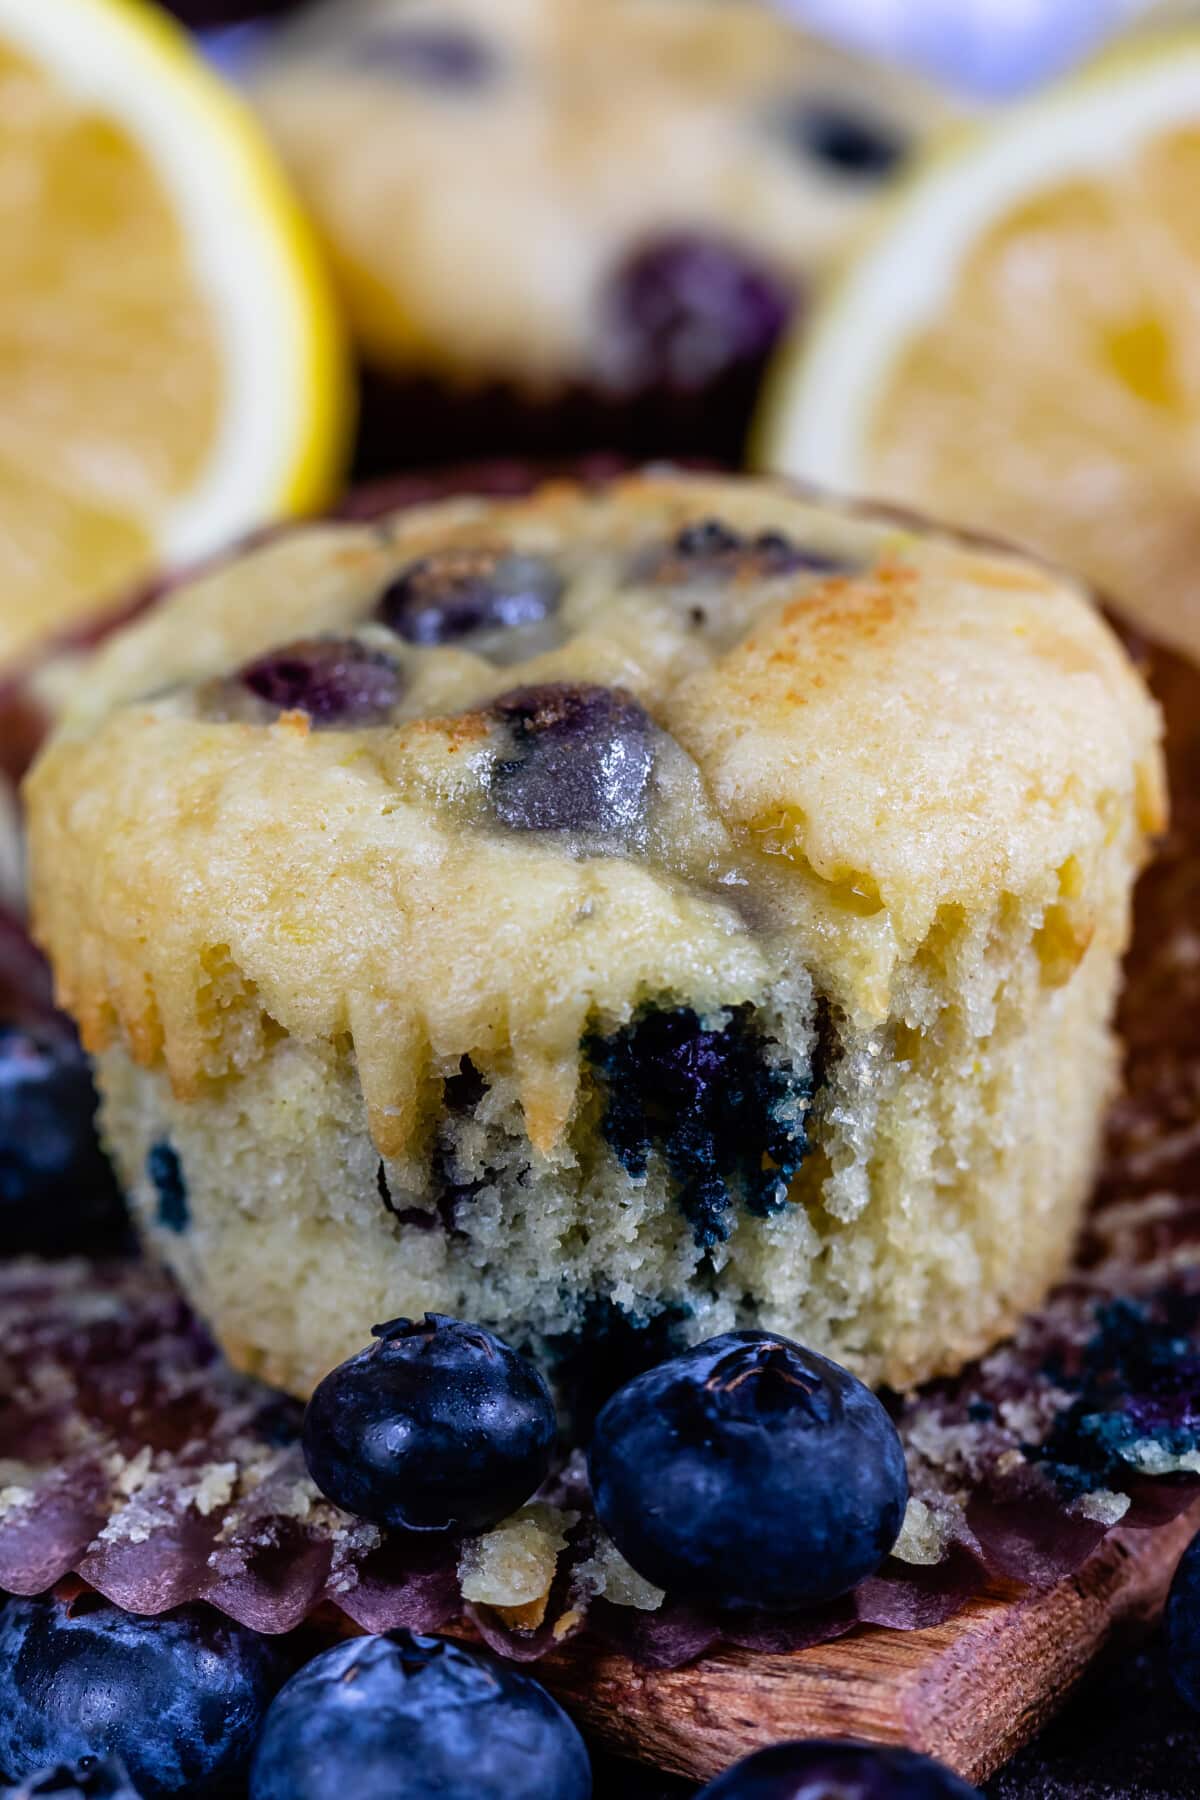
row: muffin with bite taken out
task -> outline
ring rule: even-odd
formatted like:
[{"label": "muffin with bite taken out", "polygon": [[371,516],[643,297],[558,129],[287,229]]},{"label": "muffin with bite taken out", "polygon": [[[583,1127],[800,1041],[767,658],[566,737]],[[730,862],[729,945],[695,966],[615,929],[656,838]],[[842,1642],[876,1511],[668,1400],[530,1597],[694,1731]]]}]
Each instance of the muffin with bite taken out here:
[{"label": "muffin with bite taken out", "polygon": [[365,1341],[374,1322],[429,1310],[479,1321],[556,1365],[606,1356],[615,1333],[666,1350],[747,1325],[789,1335],[873,1380],[903,1385],[955,1368],[1004,1333],[1064,1269],[1083,1206],[1116,1061],[1110,1025],[1134,879],[1164,815],[1158,713],[1133,665],[1086,595],[1067,578],[1001,550],[772,483],[651,471],[596,488],[554,482],[524,499],[455,499],[382,519],[295,530],[180,589],[103,648],[27,783],[36,929],[99,1070],[105,1129],[144,1230],[237,1361],[302,1394]]}]

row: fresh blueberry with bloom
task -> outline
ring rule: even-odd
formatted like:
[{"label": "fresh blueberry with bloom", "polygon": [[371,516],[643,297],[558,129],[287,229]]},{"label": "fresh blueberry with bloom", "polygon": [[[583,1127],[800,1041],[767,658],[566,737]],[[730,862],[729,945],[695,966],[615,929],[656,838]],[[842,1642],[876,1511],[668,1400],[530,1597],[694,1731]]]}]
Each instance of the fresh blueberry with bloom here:
[{"label": "fresh blueberry with bloom", "polygon": [[378,607],[383,622],[402,639],[420,646],[439,646],[542,623],[557,611],[565,584],[551,561],[534,554],[464,546],[428,556],[403,569],[386,588]]},{"label": "fresh blueberry with bloom", "polygon": [[0,1767],[17,1780],[56,1763],[73,1764],[89,1757],[119,1756],[144,1800],[179,1794],[194,1800],[225,1793],[243,1776],[268,1705],[287,1672],[280,1645],[200,1605],[156,1617],[134,1617],[90,1592],[71,1602],[54,1596],[7,1600],[0,1610]]},{"label": "fresh blueberry with bloom", "polygon": [[569,831],[627,841],[636,838],[644,827],[656,754],[656,727],[636,699],[624,690],[586,684],[550,683],[511,690],[492,702],[492,714],[507,728],[511,749],[496,765],[492,779],[491,806],[500,823],[518,831]]},{"label": "fresh blueberry with bloom", "polygon": [[472,1649],[433,1637],[398,1632],[346,1641],[317,1657],[289,1681],[272,1705],[254,1758],[249,1800],[434,1800],[589,1800],[592,1783],[587,1753],[577,1730],[551,1696],[533,1679]]},{"label": "fresh blueberry with bloom", "polygon": [[636,1377],[606,1402],[597,1419],[589,1464],[596,1514],[625,1557],[642,1576],[682,1598],[722,1607],[785,1611],[811,1606],[845,1593],[878,1568],[898,1537],[907,1499],[906,1461],[894,1424],[870,1390],[835,1363],[773,1333],[745,1329],[714,1338]]},{"label": "fresh blueberry with bloom", "polygon": [[1195,1711],[1200,1712],[1200,1534],[1196,1534],[1177,1566],[1166,1605],[1164,1620],[1168,1665],[1173,1685],[1184,1702]]},{"label": "fresh blueberry with bloom", "polygon": [[117,1247],[126,1231],[124,1208],[110,1167],[99,1146],[95,1127],[96,1097],[89,1063],[68,1021],[57,1017],[33,1022],[0,1024],[0,1254],[60,1254]]},{"label": "fresh blueberry with bloom", "polygon": [[814,1741],[775,1745],[740,1761],[702,1791],[697,1800],[980,1800],[978,1793],[943,1765],[913,1751],[846,1742]]},{"label": "fresh blueberry with bloom", "polygon": [[555,1408],[547,1385],[539,1371],[492,1332],[431,1312],[421,1322],[399,1319],[375,1328],[375,1343],[328,1374],[315,1390],[304,1417],[303,1448],[309,1471],[320,1491],[343,1509],[389,1527],[421,1532],[464,1533],[488,1530],[529,1498],[548,1474],[556,1432]]},{"label": "fresh blueberry with bloom", "polygon": [[40,1771],[14,1786],[0,1788],[0,1800],[142,1800],[119,1758],[106,1758],[101,1761],[89,1757],[76,1764],[62,1764]]}]

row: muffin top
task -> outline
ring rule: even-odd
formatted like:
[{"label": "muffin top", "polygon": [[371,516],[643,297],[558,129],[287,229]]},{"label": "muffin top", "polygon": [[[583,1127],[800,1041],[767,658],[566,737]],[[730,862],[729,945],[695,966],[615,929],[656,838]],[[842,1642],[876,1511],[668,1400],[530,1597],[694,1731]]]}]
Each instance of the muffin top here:
[{"label": "muffin top", "polygon": [[1158,711],[1117,639],[1077,585],[1038,564],[889,515],[816,499],[769,481],[648,471],[597,489],[557,482],[518,500],[461,499],[405,511],[375,524],[304,527],[236,558],[178,591],[101,651],[27,785],[36,928],[91,1050],[120,1034],[143,1063],[164,1061],[183,1096],[253,1061],[279,1033],[353,1048],[380,1151],[399,1155],[415,1125],[426,1083],[471,1061],[516,1074],[532,1141],[548,1151],[560,1140],[575,1100],[580,1041],[662,995],[712,1013],[805,980],[863,1027],[886,1018],[903,968],[1011,902],[1045,908],[1048,980],[1064,979],[1103,923],[1163,815]]},{"label": "muffin top", "polygon": [[619,394],[662,383],[696,389],[729,365],[759,356],[915,143],[948,109],[917,82],[808,38],[761,0],[333,0],[273,41],[256,84],[257,101],[330,245],[361,343],[381,366],[463,378],[500,377],[535,391],[578,378]]}]

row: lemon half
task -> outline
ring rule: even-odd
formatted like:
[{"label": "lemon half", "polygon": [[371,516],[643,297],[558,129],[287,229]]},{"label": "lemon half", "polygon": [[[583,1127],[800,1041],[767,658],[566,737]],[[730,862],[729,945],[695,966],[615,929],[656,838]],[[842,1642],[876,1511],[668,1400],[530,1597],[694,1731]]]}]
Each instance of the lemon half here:
[{"label": "lemon half", "polygon": [[39,640],[67,629],[156,563],[189,561],[270,518],[322,505],[334,490],[348,439],[348,366],[342,330],[308,229],[250,115],[195,54],[183,32],[145,0],[0,0],[0,670],[21,660]]},{"label": "lemon half", "polygon": [[767,386],[754,457],[762,465],[934,512],[957,523],[1003,533],[1084,572],[1140,623],[1179,646],[1200,651],[1200,34],[1186,33],[1114,51],[1082,75],[1006,113],[998,123],[953,141],[918,169],[830,295],[809,336],[786,346]]}]

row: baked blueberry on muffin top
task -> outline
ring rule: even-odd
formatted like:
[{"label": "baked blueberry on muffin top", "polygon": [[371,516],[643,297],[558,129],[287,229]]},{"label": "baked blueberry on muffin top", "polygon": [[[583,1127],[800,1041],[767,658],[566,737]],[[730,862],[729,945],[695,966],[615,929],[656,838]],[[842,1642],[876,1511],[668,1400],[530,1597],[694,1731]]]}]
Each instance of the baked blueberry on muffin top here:
[{"label": "baked blueberry on muffin top", "polygon": [[104,648],[28,784],[36,926],[100,1073],[105,1128],[146,1231],[237,1360],[302,1393],[365,1342],[376,1320],[435,1312],[476,1320],[572,1374],[622,1334],[665,1351],[740,1326],[785,1333],[872,1379],[904,1384],[955,1367],[996,1339],[1063,1269],[1085,1196],[1116,1058],[1109,1026],[1134,877],[1163,818],[1158,713],[1117,639],[1070,581],[1011,554],[764,482],[656,471],[597,490],[556,483],[523,500],[452,500],[365,525],[308,527],[239,557],[180,591]]},{"label": "baked blueberry on muffin top", "polygon": [[[456,396],[492,392],[493,448],[512,452],[516,430],[554,447],[548,403],[570,401],[558,414],[558,447],[616,443],[645,452],[737,446],[767,354],[884,187],[948,108],[917,81],[810,38],[764,0],[331,0],[272,41],[253,84],[258,105],[326,239],[366,364],[380,377],[437,381]],[[487,414],[458,407],[457,457],[486,451]],[[368,391],[367,434],[385,400],[405,397],[373,382]],[[429,387],[420,410],[420,458],[429,461]],[[541,404],[535,418],[501,402],[504,394]],[[404,454],[404,425],[388,446]]]}]

